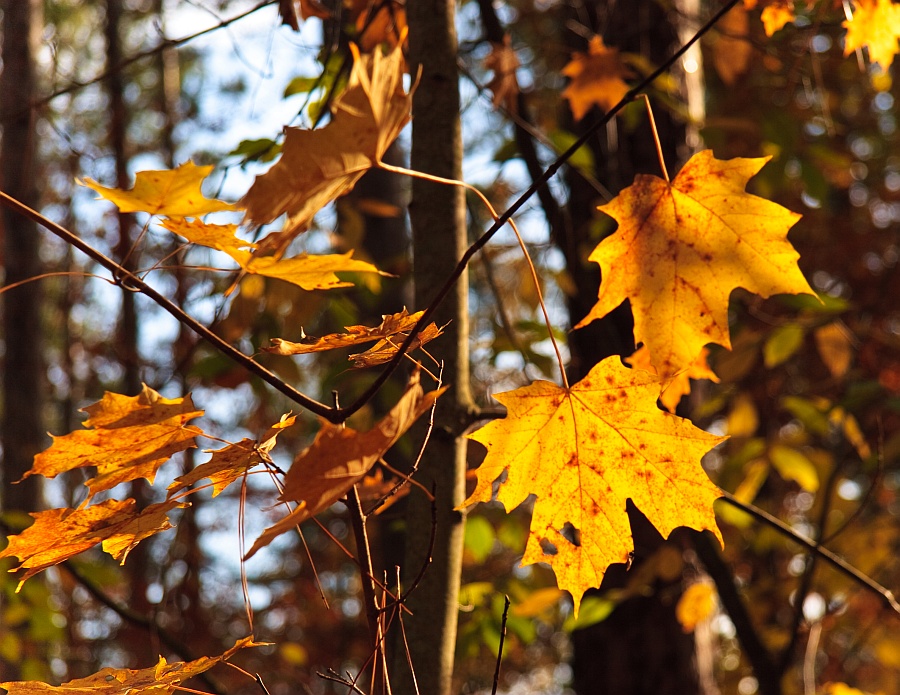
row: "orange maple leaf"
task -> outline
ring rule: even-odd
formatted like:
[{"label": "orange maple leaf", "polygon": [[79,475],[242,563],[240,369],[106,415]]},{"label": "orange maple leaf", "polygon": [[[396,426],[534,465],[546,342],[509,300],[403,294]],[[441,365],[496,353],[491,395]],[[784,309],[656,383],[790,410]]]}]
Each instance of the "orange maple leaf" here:
[{"label": "orange maple leaf", "polygon": [[[380,341],[367,352],[349,356],[356,366],[370,366],[383,363],[391,359],[424,312],[416,312],[410,315],[404,307],[402,312],[390,315],[383,315],[383,321],[378,327],[368,327],[359,325],[345,327],[346,333],[329,334],[305,343],[299,343],[276,338],[271,340],[272,345],[262,349],[273,354],[284,355],[305,354],[342,348],[375,341]],[[411,351],[441,335],[442,331],[432,322],[420,332],[410,349]]]},{"label": "orange maple leaf", "polygon": [[447,387],[424,394],[417,370],[411,377],[406,390],[396,405],[370,431],[362,432],[321,420],[321,427],[312,445],[298,455],[285,476],[281,501],[300,503],[293,511],[263,533],[256,541],[246,557],[250,557],[277,537],[325,510],[344,496],[356,483],[360,482],[374,465],[397,441],[421,415],[428,411]]},{"label": "orange maple leaf", "polygon": [[625,501],[630,498],[665,538],[679,525],[712,532],[721,540],[713,511],[713,501],[721,494],[699,465],[701,457],[724,439],[695,428],[691,422],[657,409],[660,386],[659,378],[645,371],[625,368],[616,356],[597,364],[583,380],[566,389],[544,380],[494,397],[509,409],[506,419],[494,421],[469,436],[487,447],[487,455],[477,472],[477,487],[464,505],[492,500],[494,484],[506,472],[496,497],[509,511],[536,494],[531,528],[522,563],[546,562],[553,567],[560,588],[571,592],[577,612],[583,592],[599,585],[609,564],[625,562],[633,548]]},{"label": "orange maple leaf", "polygon": [[172,527],[167,516],[168,511],[188,506],[184,503],[168,502],[151,505],[137,512],[133,498],[121,501],[111,499],[90,507],[74,510],[65,508],[29,513],[36,521],[23,532],[9,538],[9,544],[0,554],[0,558],[15,556],[22,562],[15,570],[26,569],[19,583],[17,592],[27,579],[39,572],[102,543],[103,549],[123,564],[129,552],[141,540]]},{"label": "orange maple leaf", "polygon": [[664,380],[689,366],[708,342],[730,347],[727,310],[730,292],[739,286],[764,297],[780,293],[816,295],[796,265],[799,255],[787,239],[787,231],[802,216],[744,191],[747,181],[760,170],[769,158],[716,160],[708,150],[695,154],[671,183],[650,175],[636,176],[635,183],[599,209],[620,222],[616,232],[602,241],[589,257],[600,265],[602,278],[598,302],[577,327],[605,316],[628,298],[632,306],[635,341],[646,344],[654,367]]},{"label": "orange maple leaf", "polygon": [[267,643],[255,643],[252,637],[246,637],[237,641],[234,646],[221,655],[214,657],[202,657],[194,661],[169,663],[161,656],[156,666],[136,670],[105,668],[90,676],[69,681],[59,686],[53,686],[37,681],[0,682],[0,687],[5,688],[12,695],[160,695],[182,690],[181,683],[208,670],[217,664],[225,662],[239,650],[248,647],[263,646]]},{"label": "orange maple leaf", "polygon": [[590,40],[588,54],[576,52],[574,57],[561,71],[563,75],[571,78],[571,83],[562,91],[562,96],[568,100],[575,120],[581,120],[594,105],[600,107],[604,112],[608,111],[622,99],[629,89],[623,78],[631,78],[634,74],[621,62],[618,49],[606,47],[601,37],[595,36]]},{"label": "orange maple leaf", "polygon": [[898,39],[900,39],[900,6],[889,0],[857,0],[852,18],[842,24],[847,30],[845,41],[844,55],[848,55],[857,49],[864,47],[868,48],[870,61],[879,64],[883,70],[887,70],[891,65],[898,50]]},{"label": "orange maple leaf", "polygon": [[[663,405],[670,413],[674,413],[682,398],[691,393],[690,379],[708,379],[718,384],[719,379],[709,366],[707,361],[708,349],[703,347],[698,358],[690,364],[688,368],[680,372],[663,385],[663,389],[659,397]],[[641,369],[656,374],[656,370],[650,362],[650,354],[645,345],[623,361],[631,367]]]},{"label": "orange maple leaf", "polygon": [[193,217],[200,216],[213,212],[238,210],[236,205],[204,197],[201,191],[201,183],[213,170],[213,166],[198,166],[189,161],[172,170],[137,172],[134,188],[130,190],[105,187],[90,179],[86,179],[83,183],[116,205],[122,213],[139,212],[146,212],[153,215],[165,215],[171,217]]},{"label": "orange maple leaf", "polygon": [[272,426],[260,440],[246,438],[241,441],[216,450],[206,452],[211,454],[210,460],[199,465],[186,474],[178,477],[168,486],[168,498],[183,490],[207,477],[213,484],[212,496],[215,497],[249,470],[262,463],[271,461],[268,456],[276,442],[277,436],[281,431],[295,424],[296,417],[285,415],[279,422]]},{"label": "orange maple leaf", "polygon": [[242,202],[246,207],[246,221],[255,225],[267,224],[286,212],[288,218],[282,230],[267,237],[260,245],[263,250],[281,254],[292,240],[305,229],[315,214],[328,203],[352,188],[365,171],[376,165],[410,118],[411,96],[403,90],[404,59],[399,46],[385,56],[378,50],[370,55],[360,56],[358,49],[351,44],[354,61],[347,88],[333,102],[331,123],[317,130],[286,127],[282,157],[268,172],[257,177]]},{"label": "orange maple leaf", "polygon": [[793,0],[762,0],[762,4],[757,0],[744,0],[744,8],[748,10],[755,9],[760,3],[762,6],[761,18],[766,36],[771,37],[787,24],[795,21],[796,17]]},{"label": "orange maple leaf", "polygon": [[97,475],[86,482],[89,492],[86,502],[100,491],[111,489],[120,483],[145,478],[152,483],[158,468],[174,454],[195,446],[194,437],[204,434],[201,429],[185,424],[190,420],[202,415],[203,411],[195,409],[190,397],[167,399],[145,385],[142,394],[133,397],[107,392],[100,401],[84,409],[90,416],[83,424],[88,429],[75,431],[67,435],[54,437],[52,446],[35,457],[32,468],[24,477],[37,474],[52,478],[66,471],[96,465]]}]

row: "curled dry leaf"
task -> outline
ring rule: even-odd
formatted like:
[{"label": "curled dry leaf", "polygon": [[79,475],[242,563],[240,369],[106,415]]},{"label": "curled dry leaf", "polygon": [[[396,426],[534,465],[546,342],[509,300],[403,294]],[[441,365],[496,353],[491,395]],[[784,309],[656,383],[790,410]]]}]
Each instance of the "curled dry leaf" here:
[{"label": "curled dry leaf", "polygon": [[436,400],[447,387],[424,394],[417,370],[412,376],[405,392],[396,405],[369,431],[361,432],[322,420],[320,429],[312,445],[296,457],[285,478],[281,501],[299,503],[293,511],[262,534],[247,554],[248,558],[267,545],[278,536],[326,509],[345,495],[353,485],[361,481],[374,465],[409,428],[419,417],[432,408]]},{"label": "curled dry leaf", "polygon": [[[280,355],[296,355],[330,350],[353,346],[374,341],[380,341],[368,351],[350,356],[357,367],[363,367],[381,364],[390,360],[421,317],[424,312],[416,312],[410,315],[405,308],[401,312],[390,315],[383,315],[383,321],[379,326],[371,327],[358,325],[345,327],[346,332],[327,335],[307,342],[299,343],[276,338],[271,340],[272,346],[263,349],[268,352]],[[432,322],[421,331],[410,347],[411,351],[441,335],[441,330]]]},{"label": "curled dry leaf", "polygon": [[698,429],[691,422],[657,409],[660,379],[646,371],[625,368],[616,356],[597,364],[583,380],[566,389],[544,380],[494,397],[509,409],[506,418],[492,422],[469,436],[487,447],[487,455],[477,472],[477,487],[464,505],[492,500],[494,486],[504,473],[496,499],[511,511],[533,493],[537,498],[522,564],[546,562],[554,569],[559,587],[572,593],[576,614],[583,594],[589,588],[599,586],[609,564],[626,562],[633,547],[625,502],[630,498],[665,538],[679,525],[712,532],[721,540],[712,505],[720,493],[700,466],[701,457],[724,439]]},{"label": "curled dry leaf", "polygon": [[281,420],[270,428],[265,435],[258,440],[246,439],[217,450],[206,452],[211,454],[210,460],[197,466],[188,473],[175,479],[168,489],[169,498],[203,479],[209,478],[213,485],[212,497],[216,496],[251,469],[262,463],[269,461],[269,454],[276,443],[277,435],[283,430],[295,424],[296,417],[285,415]]},{"label": "curled dry leaf", "polygon": [[5,688],[11,695],[170,695],[176,691],[182,691],[181,683],[208,670],[215,665],[227,661],[240,649],[266,645],[252,641],[253,637],[246,637],[237,641],[234,646],[221,655],[214,657],[202,657],[194,661],[169,663],[161,656],[156,666],[136,670],[105,668],[90,676],[69,681],[59,686],[52,686],[38,681],[0,682],[0,687]]},{"label": "curled dry leaf", "polygon": [[520,65],[516,53],[512,48],[509,34],[505,34],[503,43],[491,43],[491,53],[484,59],[484,68],[493,71],[494,74],[487,86],[493,93],[492,102],[495,108],[502,105],[511,113],[517,113],[517,100],[519,89],[516,77],[516,71]]},{"label": "curled dry leaf", "polygon": [[172,501],[151,505],[140,511],[135,510],[135,500],[127,499],[123,501],[109,500],[86,508],[74,510],[66,508],[30,513],[36,521],[23,532],[9,538],[9,544],[0,554],[0,558],[16,556],[21,564],[16,568],[25,570],[18,587],[35,574],[102,543],[102,549],[124,564],[128,554],[141,540],[172,527],[167,516],[168,511],[188,505]]},{"label": "curled dry leaf", "polygon": [[636,176],[635,183],[599,209],[619,221],[618,230],[597,246],[589,258],[601,266],[602,279],[598,301],[578,327],[604,316],[629,298],[635,322],[634,335],[636,342],[643,342],[649,351],[651,363],[664,380],[690,366],[706,343],[717,343],[729,348],[728,307],[730,293],[739,286],[766,298],[778,293],[815,295],[796,263],[799,255],[787,239],[787,232],[802,216],[744,191],[749,179],[760,170],[769,158],[716,160],[708,150],[694,154],[671,183],[650,175]]},{"label": "curled dry leaf", "polygon": [[283,229],[267,237],[260,245],[260,251],[281,255],[293,239],[305,230],[315,214],[329,202],[352,188],[365,171],[376,165],[410,118],[411,96],[403,88],[404,60],[399,46],[385,56],[379,51],[364,56],[351,44],[354,62],[347,87],[333,102],[331,121],[322,129],[286,128],[283,152],[280,160],[265,174],[258,176],[242,202],[246,208],[246,222],[255,225],[267,224],[286,212],[288,217]]},{"label": "curled dry leaf", "polygon": [[606,47],[601,37],[595,36],[590,40],[588,53],[576,53],[572,60],[562,69],[562,74],[572,79],[561,95],[568,100],[575,120],[581,120],[594,105],[607,112],[623,98],[629,89],[624,80],[633,77],[632,71],[620,60],[618,49]]},{"label": "curled dry leaf", "polygon": [[60,437],[53,436],[53,445],[35,457],[32,468],[24,477],[37,474],[52,478],[66,471],[91,466],[97,467],[97,475],[85,482],[89,489],[88,500],[99,492],[110,489],[121,483],[143,478],[153,483],[157,469],[177,452],[195,447],[194,438],[204,433],[198,428],[185,423],[202,415],[203,411],[195,409],[190,397],[167,399],[145,385],[141,394],[133,397],[107,392],[100,401],[84,409],[91,417],[83,423],[86,428]]},{"label": "curled dry leaf", "polygon": [[117,206],[122,213],[144,212],[154,215],[163,215],[171,217],[197,217],[213,212],[238,210],[236,205],[204,197],[201,191],[201,183],[213,170],[213,166],[198,166],[189,161],[172,170],[137,172],[134,188],[130,190],[105,187],[90,179],[86,179],[83,183]]}]

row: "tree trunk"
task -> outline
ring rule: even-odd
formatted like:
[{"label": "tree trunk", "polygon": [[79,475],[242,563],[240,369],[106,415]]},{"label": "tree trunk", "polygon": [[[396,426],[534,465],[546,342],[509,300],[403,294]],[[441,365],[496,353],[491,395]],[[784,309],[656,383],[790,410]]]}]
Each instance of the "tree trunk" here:
[{"label": "tree trunk", "polygon": [[[461,435],[470,406],[468,339],[467,278],[464,274],[434,317],[439,326],[449,323],[441,342],[444,381],[452,387],[438,402],[434,431],[416,477],[435,494],[436,530],[431,563],[408,604],[413,613],[404,619],[411,660],[420,693],[446,695],[450,692],[456,634],[464,516],[454,509],[463,501],[465,492],[466,441]],[[411,168],[449,178],[460,179],[462,158],[454,0],[422,0],[408,4],[409,60],[413,76],[422,70],[413,102]],[[413,234],[415,308],[424,308],[433,300],[439,285],[449,275],[467,246],[463,190],[415,179],[409,211]],[[407,585],[428,561],[432,530],[432,503],[415,487],[410,495],[407,523],[407,548],[404,574]],[[399,695],[416,693],[402,648],[396,655],[392,681]]]}]

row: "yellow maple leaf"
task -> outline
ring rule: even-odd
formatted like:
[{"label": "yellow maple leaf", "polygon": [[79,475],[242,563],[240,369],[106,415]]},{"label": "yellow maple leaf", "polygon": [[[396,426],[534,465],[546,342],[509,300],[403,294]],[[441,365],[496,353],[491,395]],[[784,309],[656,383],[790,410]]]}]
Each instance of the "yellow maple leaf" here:
[{"label": "yellow maple leaf", "polygon": [[207,477],[213,484],[212,497],[216,496],[248,471],[258,465],[269,460],[268,455],[274,446],[278,435],[282,430],[295,424],[296,417],[284,416],[280,421],[271,427],[265,435],[258,440],[246,438],[241,441],[207,453],[211,453],[210,460],[199,465],[186,474],[178,477],[168,486],[168,496],[171,497],[178,492],[191,486]]},{"label": "yellow maple leaf", "polygon": [[684,632],[689,633],[693,632],[697,625],[710,618],[715,610],[716,602],[716,591],[712,582],[702,581],[690,585],[683,593],[679,599],[675,610],[676,618],[681,625]]},{"label": "yellow maple leaf", "polygon": [[59,686],[55,686],[35,681],[21,681],[0,683],[11,695],[161,695],[183,690],[180,686],[183,681],[205,672],[215,665],[226,661],[240,649],[266,645],[252,641],[252,637],[246,637],[239,640],[223,654],[215,657],[202,657],[194,661],[169,663],[162,656],[155,666],[142,669],[119,669],[107,667],[88,677],[71,680]]},{"label": "yellow maple leaf", "polygon": [[122,213],[139,212],[146,212],[153,215],[165,215],[171,217],[192,217],[201,216],[213,212],[238,210],[234,204],[204,197],[201,191],[201,183],[213,171],[213,166],[198,166],[189,161],[172,170],[137,172],[134,188],[130,190],[105,187],[90,179],[85,179],[84,184],[115,204]]},{"label": "yellow maple leaf", "polygon": [[276,537],[325,510],[345,495],[356,483],[360,482],[374,465],[423,413],[429,411],[439,396],[445,391],[446,387],[426,393],[421,388],[418,370],[411,377],[405,392],[396,405],[369,431],[362,432],[321,420],[321,427],[312,445],[298,455],[285,476],[281,501],[299,503],[294,511],[264,531],[247,554],[248,558],[267,545]]},{"label": "yellow maple leaf", "polygon": [[852,18],[842,24],[848,30],[845,39],[844,55],[848,55],[859,48],[868,47],[870,61],[879,64],[883,70],[887,70],[891,65],[898,50],[898,38],[900,38],[900,6],[889,0],[856,0]]},{"label": "yellow maple leaf", "polygon": [[577,327],[603,317],[629,298],[635,322],[634,338],[647,346],[654,369],[665,380],[691,364],[706,343],[718,343],[730,349],[727,309],[731,290],[741,287],[764,297],[780,293],[816,295],[796,265],[799,255],[787,239],[787,231],[801,216],[744,190],[748,180],[762,168],[769,158],[716,160],[708,149],[694,155],[671,183],[650,175],[641,175],[611,202],[598,208],[618,221],[618,230],[600,243],[589,257],[601,267],[602,280],[597,303]]},{"label": "yellow maple leaf", "polygon": [[352,251],[342,254],[311,255],[306,253],[290,258],[278,258],[274,256],[258,256],[246,251],[235,251],[230,254],[241,266],[245,272],[281,280],[298,286],[305,290],[324,290],[352,286],[351,282],[340,280],[335,273],[342,272],[363,272],[389,276],[368,262],[352,258]]},{"label": "yellow maple leaf", "polygon": [[166,218],[161,221],[161,225],[167,230],[184,238],[191,243],[223,252],[233,257],[237,254],[256,247],[256,243],[236,237],[237,225],[231,224],[215,224],[193,219],[177,218]]},{"label": "yellow maple leaf", "polygon": [[523,563],[547,562],[555,571],[559,587],[572,593],[577,613],[583,591],[599,585],[609,564],[626,562],[633,548],[625,501],[630,498],[665,538],[679,525],[712,532],[721,540],[712,506],[719,493],[700,466],[700,457],[724,439],[698,429],[689,422],[656,408],[660,385],[657,377],[645,371],[625,368],[616,356],[597,364],[583,380],[566,389],[544,380],[494,397],[509,409],[506,419],[494,421],[469,436],[487,447],[487,455],[477,472],[477,488],[463,506],[492,499],[494,485],[505,471],[496,499],[511,511],[533,493],[537,496]]},{"label": "yellow maple leaf", "polygon": [[[691,393],[690,379],[708,379],[718,384],[719,379],[709,366],[707,361],[708,349],[703,347],[699,356],[691,363],[687,369],[680,372],[663,385],[663,389],[659,397],[661,402],[669,412],[674,413],[682,398]],[[645,345],[625,360],[626,364],[656,374],[656,370],[650,362],[650,355]]]},{"label": "yellow maple leaf", "polygon": [[324,128],[313,130],[289,127],[285,129],[285,139],[281,159],[266,173],[258,176],[242,201],[246,208],[246,221],[255,225],[267,224],[286,212],[288,218],[282,230],[267,237],[260,245],[264,251],[281,254],[295,237],[306,229],[313,216],[325,205],[350,189],[366,170],[376,165],[410,118],[411,96],[403,90],[404,57],[399,46],[385,56],[378,50],[370,55],[360,56],[358,49],[351,44],[354,61],[347,88],[334,100],[331,120]]},{"label": "yellow maple leaf", "polygon": [[568,100],[575,120],[581,120],[594,105],[600,107],[604,112],[608,111],[622,99],[628,91],[628,87],[623,78],[633,77],[631,71],[623,64],[618,55],[618,49],[606,47],[601,37],[595,35],[590,41],[587,54],[576,52],[574,57],[561,71],[563,75],[571,78],[571,83],[562,91],[562,96]]},{"label": "yellow maple leaf", "polygon": [[32,468],[24,477],[37,474],[50,478],[73,469],[93,466],[97,467],[97,475],[85,482],[89,489],[88,500],[100,491],[111,489],[120,483],[145,478],[152,483],[158,468],[174,454],[195,446],[194,437],[204,434],[201,429],[185,424],[190,420],[200,416],[204,412],[195,409],[190,397],[167,399],[145,385],[142,394],[133,397],[107,392],[100,401],[84,409],[91,417],[82,424],[89,429],[77,430],[65,436],[54,436],[52,446],[36,456]]},{"label": "yellow maple leaf", "polygon": [[29,577],[101,543],[105,551],[124,564],[129,551],[145,538],[172,527],[166,514],[173,509],[185,507],[185,503],[171,502],[151,505],[137,512],[133,498],[121,501],[111,499],[95,505],[75,510],[63,508],[31,513],[35,522],[23,532],[9,538],[9,544],[0,554],[0,558],[15,556],[22,562],[15,570],[26,569],[19,583],[19,589]]}]

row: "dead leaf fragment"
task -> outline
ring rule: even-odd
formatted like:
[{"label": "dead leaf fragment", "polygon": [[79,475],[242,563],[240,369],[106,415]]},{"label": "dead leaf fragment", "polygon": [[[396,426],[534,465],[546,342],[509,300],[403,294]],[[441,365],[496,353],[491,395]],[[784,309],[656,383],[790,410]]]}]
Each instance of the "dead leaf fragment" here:
[{"label": "dead leaf fragment", "polygon": [[847,31],[844,48],[845,56],[862,47],[868,47],[870,62],[879,64],[884,71],[890,67],[898,50],[898,39],[900,39],[900,6],[889,0],[856,0],[852,18],[842,23]]},{"label": "dead leaf fragment", "polygon": [[618,103],[628,92],[628,86],[624,80],[634,76],[630,70],[619,58],[618,49],[606,47],[601,37],[595,35],[590,41],[587,54],[576,52],[574,58],[562,69],[562,74],[572,79],[561,95],[568,100],[575,120],[581,120],[594,105],[606,112]]},{"label": "dead leaf fragment", "polygon": [[201,191],[201,183],[213,170],[214,166],[198,166],[189,161],[172,170],[137,172],[134,188],[130,190],[105,187],[90,179],[85,179],[84,184],[115,204],[122,213],[145,212],[154,215],[165,215],[171,217],[195,217],[214,212],[238,210],[236,205],[204,197]]},{"label": "dead leaf fragment", "polygon": [[10,537],[8,546],[0,553],[0,557],[16,556],[21,563],[15,570],[26,569],[18,588],[29,578],[37,573],[102,543],[103,549],[123,564],[129,552],[141,540],[172,527],[167,516],[168,511],[188,506],[184,503],[170,502],[151,505],[137,512],[133,498],[124,501],[110,500],[81,509],[74,510],[66,508],[30,513],[36,521],[22,533]]},{"label": "dead leaf fragment", "polygon": [[353,485],[361,481],[374,465],[422,414],[430,410],[445,388],[424,393],[419,381],[419,372],[414,372],[405,392],[396,405],[369,431],[361,432],[321,420],[322,425],[312,445],[298,455],[285,476],[281,501],[299,503],[293,511],[261,535],[246,556],[248,558],[267,545],[279,535],[325,510],[345,495]]},{"label": "dead leaf fragment", "polygon": [[0,687],[5,688],[10,695],[161,695],[165,693],[170,695],[177,690],[183,690],[180,686],[183,681],[205,672],[215,665],[226,661],[239,650],[248,647],[262,646],[266,643],[256,643],[250,636],[237,641],[234,646],[221,655],[214,657],[202,657],[194,661],[169,663],[161,656],[156,666],[137,670],[125,669],[105,668],[90,676],[69,681],[59,686],[54,686],[36,681],[0,682]]},{"label": "dead leaf fragment", "polygon": [[802,217],[772,202],[747,193],[744,188],[769,158],[716,160],[709,150],[695,154],[670,184],[652,175],[637,175],[635,183],[599,209],[620,222],[616,232],[602,241],[589,257],[601,266],[602,279],[598,302],[578,327],[602,317],[629,298],[635,321],[634,339],[647,345],[653,365],[664,380],[689,366],[707,343],[717,343],[730,349],[727,308],[731,291],[740,286],[765,298],[779,293],[816,295],[796,265],[799,255],[787,239],[787,231]]},{"label": "dead leaf fragment", "polygon": [[365,171],[375,166],[409,120],[411,97],[403,88],[404,59],[399,46],[385,56],[379,50],[363,57],[351,43],[354,61],[347,88],[334,101],[331,121],[323,129],[286,128],[282,157],[267,173],[258,176],[242,202],[246,208],[246,222],[255,225],[268,224],[286,212],[288,218],[281,232],[268,236],[260,245],[262,250],[280,255],[294,238],[305,230],[315,214],[328,203],[352,188]]},{"label": "dead leaf fragment", "polygon": [[614,356],[596,365],[585,378],[567,390],[544,380],[494,397],[508,408],[507,418],[490,423],[469,436],[487,447],[487,455],[477,473],[477,487],[464,505],[491,500],[495,483],[505,471],[507,478],[499,484],[497,499],[510,511],[532,494],[536,495],[531,529],[522,563],[548,562],[555,571],[559,587],[572,593],[577,612],[583,592],[599,585],[609,564],[626,562],[633,548],[625,501],[630,498],[665,538],[679,525],[713,532],[721,541],[712,506],[719,493],[699,464],[702,456],[724,439],[698,429],[689,422],[656,408],[661,381],[647,371],[628,369]]},{"label": "dead leaf fragment", "polygon": [[195,447],[194,438],[204,433],[198,428],[185,423],[202,415],[203,411],[195,409],[190,397],[167,399],[145,385],[142,394],[133,397],[107,392],[100,401],[84,409],[90,416],[83,424],[86,429],[77,430],[65,436],[54,437],[52,446],[35,457],[33,467],[24,477],[37,474],[52,478],[66,471],[91,466],[97,467],[97,475],[84,483],[90,488],[86,502],[99,492],[110,489],[123,482],[144,478],[153,483],[157,469],[177,452]]},{"label": "dead leaf fragment", "polygon": [[494,72],[493,76],[487,85],[493,94],[492,101],[494,108],[503,106],[511,113],[516,114],[519,89],[516,77],[516,72],[520,64],[517,56],[511,45],[510,35],[505,33],[503,43],[491,43],[491,53],[484,59],[484,68]]}]

